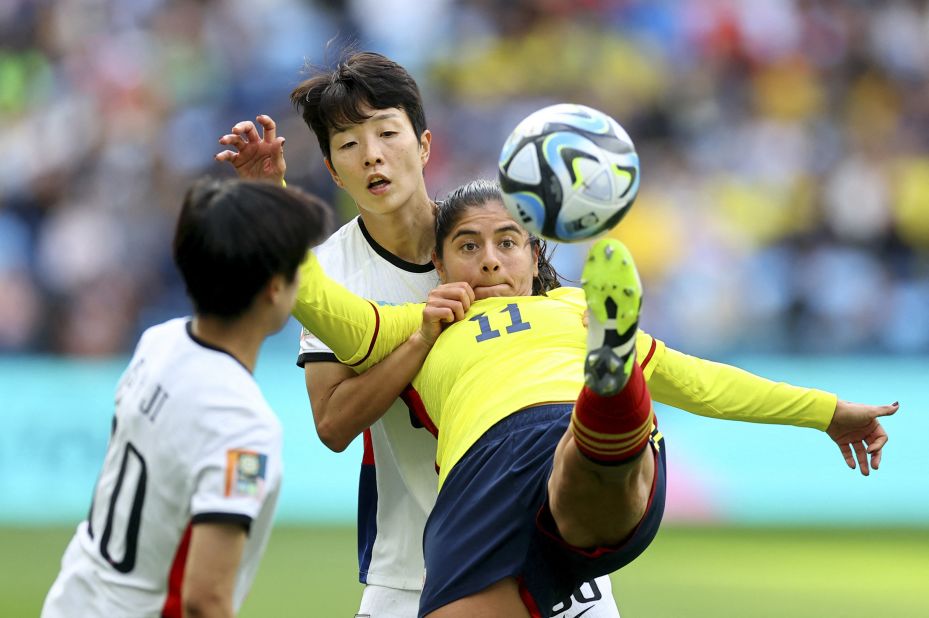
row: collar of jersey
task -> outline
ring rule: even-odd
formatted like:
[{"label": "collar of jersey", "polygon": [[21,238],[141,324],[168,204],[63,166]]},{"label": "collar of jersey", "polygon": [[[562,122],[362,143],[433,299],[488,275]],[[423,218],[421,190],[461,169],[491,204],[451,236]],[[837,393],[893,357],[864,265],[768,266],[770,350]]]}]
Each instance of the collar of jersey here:
[{"label": "collar of jersey", "polygon": [[358,215],[357,220],[360,229],[365,239],[374,251],[381,257],[396,267],[409,272],[418,273],[424,273],[434,271],[435,267],[431,261],[424,264],[418,264],[407,261],[391,253],[375,241],[366,228],[362,218]]},{"label": "collar of jersey", "polygon": [[243,363],[230,352],[224,349],[209,343],[196,336],[192,329],[192,320],[188,320],[185,325],[186,332],[193,342],[205,348],[225,354],[233,359],[251,374],[252,373],[244,363]]}]

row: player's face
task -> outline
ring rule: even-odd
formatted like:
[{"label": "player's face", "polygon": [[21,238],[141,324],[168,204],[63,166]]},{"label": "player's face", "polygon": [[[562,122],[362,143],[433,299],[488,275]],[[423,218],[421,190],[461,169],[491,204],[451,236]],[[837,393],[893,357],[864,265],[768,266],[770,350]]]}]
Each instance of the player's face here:
[{"label": "player's face", "polygon": [[443,282],[467,281],[474,290],[476,299],[500,296],[527,296],[532,294],[533,278],[538,275],[538,252],[530,242],[528,233],[512,219],[501,202],[494,200],[483,205],[468,208],[452,228],[442,244],[443,259],[436,258],[436,268]]},{"label": "player's face", "polygon": [[368,108],[363,111],[371,116],[364,122],[352,125],[343,130],[330,132],[330,159],[326,163],[335,183],[346,190],[361,210],[376,214],[388,214],[417,199],[428,200],[423,177],[423,169],[429,158],[431,135],[427,129],[421,137],[416,135],[409,117],[401,108],[391,108],[376,110]]}]

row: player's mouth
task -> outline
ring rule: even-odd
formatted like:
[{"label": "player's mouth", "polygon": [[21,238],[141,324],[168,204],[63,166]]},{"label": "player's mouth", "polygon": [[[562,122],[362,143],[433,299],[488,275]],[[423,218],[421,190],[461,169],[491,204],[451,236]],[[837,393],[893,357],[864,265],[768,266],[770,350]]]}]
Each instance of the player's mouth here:
[{"label": "player's mouth", "polygon": [[507,296],[512,294],[512,286],[508,283],[496,283],[498,284],[478,285],[474,285],[473,289],[475,296],[475,300],[479,300],[487,298],[502,296]]},{"label": "player's mouth", "polygon": [[380,174],[373,174],[367,177],[367,188],[369,192],[375,195],[381,195],[389,189],[391,182],[388,178]]}]

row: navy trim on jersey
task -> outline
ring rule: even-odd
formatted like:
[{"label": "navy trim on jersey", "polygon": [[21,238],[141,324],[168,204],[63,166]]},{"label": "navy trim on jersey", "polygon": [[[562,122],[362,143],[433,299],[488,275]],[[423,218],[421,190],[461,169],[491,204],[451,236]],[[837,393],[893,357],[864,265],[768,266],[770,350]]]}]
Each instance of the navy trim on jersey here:
[{"label": "navy trim on jersey", "polygon": [[431,261],[424,264],[418,264],[407,261],[391,253],[386,249],[377,243],[366,229],[363,219],[359,216],[358,219],[358,225],[364,237],[373,250],[381,257],[397,267],[412,273],[424,273],[434,271],[435,267]]},{"label": "navy trim on jersey", "polygon": [[429,431],[432,435],[438,438],[438,430],[428,413],[422,400],[420,395],[410,383],[400,394],[400,398],[407,406],[410,412],[411,422],[414,428],[424,428]]},{"label": "navy trim on jersey", "polygon": [[327,362],[332,362],[339,363],[339,362],[335,354],[330,352],[307,352],[299,354],[296,363],[296,365],[302,368],[304,367],[306,363]]},{"label": "navy trim on jersey", "polygon": [[367,585],[367,576],[377,535],[377,515],[378,497],[373,443],[369,428],[363,432],[364,448],[362,463],[359,476],[357,522],[357,542],[359,566],[359,582]]},{"label": "navy trim on jersey", "polygon": [[224,523],[241,525],[245,530],[246,534],[250,533],[250,528],[253,518],[247,515],[236,513],[212,512],[207,512],[194,515],[191,519],[191,524],[212,523]]},{"label": "navy trim on jersey", "polygon": [[250,375],[253,372],[240,360],[229,351],[209,343],[203,340],[194,334],[192,328],[192,320],[188,320],[185,325],[185,328],[188,335],[194,342],[203,347],[212,350],[226,354],[232,358],[244,368]]}]

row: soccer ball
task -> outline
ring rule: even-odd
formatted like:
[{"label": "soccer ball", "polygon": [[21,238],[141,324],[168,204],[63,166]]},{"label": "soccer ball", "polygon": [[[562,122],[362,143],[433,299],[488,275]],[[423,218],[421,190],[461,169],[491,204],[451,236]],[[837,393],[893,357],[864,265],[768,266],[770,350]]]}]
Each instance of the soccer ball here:
[{"label": "soccer ball", "polygon": [[512,216],[534,234],[556,241],[573,242],[595,238],[613,228],[628,211],[638,192],[640,177],[638,156],[627,132],[611,117],[592,108],[576,104],[557,104],[540,109],[521,121],[506,140],[499,158],[499,182],[503,192],[505,205]]}]

